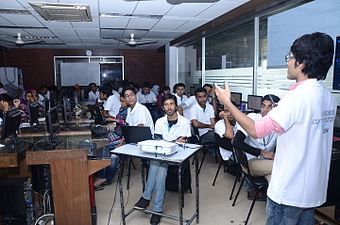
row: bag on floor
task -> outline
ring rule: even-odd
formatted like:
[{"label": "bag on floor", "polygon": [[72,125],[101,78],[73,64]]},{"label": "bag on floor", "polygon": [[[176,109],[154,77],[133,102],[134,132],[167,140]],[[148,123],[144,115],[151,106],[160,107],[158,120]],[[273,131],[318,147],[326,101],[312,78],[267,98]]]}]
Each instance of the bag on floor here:
[{"label": "bag on floor", "polygon": [[[178,192],[178,166],[170,165],[169,164],[168,169],[166,181],[166,190],[173,192]],[[189,188],[191,193],[191,177],[190,164],[189,160],[185,160],[187,161],[183,162],[181,180],[182,178],[182,190],[185,191],[189,190]]]}]

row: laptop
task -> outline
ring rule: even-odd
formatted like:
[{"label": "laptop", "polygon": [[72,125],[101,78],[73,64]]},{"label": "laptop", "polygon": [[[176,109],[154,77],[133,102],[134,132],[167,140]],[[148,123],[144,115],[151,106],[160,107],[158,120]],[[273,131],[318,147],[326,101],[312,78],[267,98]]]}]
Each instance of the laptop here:
[{"label": "laptop", "polygon": [[128,143],[132,143],[136,144],[141,141],[154,139],[152,137],[151,131],[149,127],[135,126],[121,126],[122,134],[127,144]]}]

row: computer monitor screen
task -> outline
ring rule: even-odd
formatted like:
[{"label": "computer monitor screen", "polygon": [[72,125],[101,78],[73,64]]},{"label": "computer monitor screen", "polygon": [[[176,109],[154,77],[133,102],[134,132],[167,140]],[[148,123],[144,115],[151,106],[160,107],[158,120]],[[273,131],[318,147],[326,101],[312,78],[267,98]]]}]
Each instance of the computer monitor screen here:
[{"label": "computer monitor screen", "polygon": [[242,93],[235,92],[231,92],[231,100],[238,106],[240,106],[242,101]]},{"label": "computer monitor screen", "polygon": [[11,140],[12,141],[16,141],[17,139],[17,132],[19,128],[21,120],[21,112],[19,109],[15,108],[16,109],[12,109],[4,113],[2,128],[2,132],[1,137],[3,140],[9,137]]},{"label": "computer monitor screen", "polygon": [[37,102],[32,102],[34,103],[29,103],[28,108],[29,113],[29,117],[30,125],[37,124],[39,124],[39,120],[38,122],[39,116],[39,112],[40,104]]},{"label": "computer monitor screen", "polygon": [[46,123],[47,131],[50,135],[50,139],[51,139],[59,132],[60,128],[60,126],[58,114],[58,109],[55,105],[55,107],[51,108],[47,111],[46,118]]},{"label": "computer monitor screen", "polygon": [[261,109],[262,100],[262,96],[252,95],[248,95],[248,109],[254,110],[256,111],[260,111]]},{"label": "computer monitor screen", "polygon": [[63,111],[64,123],[67,123],[71,121],[72,119],[72,110],[71,103],[69,98],[64,97],[63,100]]}]

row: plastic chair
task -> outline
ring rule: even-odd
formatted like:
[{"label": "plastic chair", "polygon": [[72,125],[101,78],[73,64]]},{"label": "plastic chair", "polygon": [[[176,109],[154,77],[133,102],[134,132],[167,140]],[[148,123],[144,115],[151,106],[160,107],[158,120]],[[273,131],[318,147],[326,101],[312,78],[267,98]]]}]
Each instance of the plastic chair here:
[{"label": "plastic chair", "polygon": [[[234,148],[234,152],[235,154],[236,160],[242,168],[241,170],[243,177],[240,185],[234,200],[232,204],[232,206],[234,206],[244,182],[244,181],[247,177],[249,181],[255,188],[257,193],[259,191],[266,192],[268,185],[268,183],[264,176],[256,177],[252,176],[249,168],[248,161],[246,154],[241,150]],[[256,196],[252,201],[245,223],[245,225],[248,223],[249,219],[255,203],[257,200]]]}]

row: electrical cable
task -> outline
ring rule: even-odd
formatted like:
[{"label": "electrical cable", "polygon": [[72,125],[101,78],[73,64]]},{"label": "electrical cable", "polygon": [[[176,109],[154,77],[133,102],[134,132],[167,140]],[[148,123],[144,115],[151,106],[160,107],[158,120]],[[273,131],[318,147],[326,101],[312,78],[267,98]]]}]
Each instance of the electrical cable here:
[{"label": "electrical cable", "polygon": [[113,208],[115,203],[117,191],[118,183],[119,183],[117,178],[116,186],[115,188],[113,201],[110,209],[109,212],[108,218],[107,225],[110,225],[111,215],[113,211]]},{"label": "electrical cable", "polygon": [[36,221],[34,225],[39,225],[39,221],[47,217],[51,217],[48,219],[50,220],[54,218],[54,214],[45,214],[41,216],[36,220]]}]

